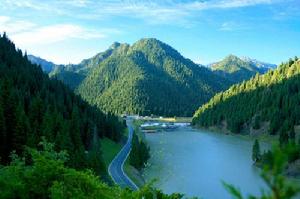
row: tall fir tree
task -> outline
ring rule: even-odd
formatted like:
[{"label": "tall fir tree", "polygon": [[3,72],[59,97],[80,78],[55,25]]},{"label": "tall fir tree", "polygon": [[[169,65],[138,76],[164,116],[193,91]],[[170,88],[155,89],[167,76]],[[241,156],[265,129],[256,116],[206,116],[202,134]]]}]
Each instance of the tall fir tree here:
[{"label": "tall fir tree", "polygon": [[255,163],[259,161],[261,157],[260,145],[258,140],[256,139],[253,145],[252,152],[252,159]]}]

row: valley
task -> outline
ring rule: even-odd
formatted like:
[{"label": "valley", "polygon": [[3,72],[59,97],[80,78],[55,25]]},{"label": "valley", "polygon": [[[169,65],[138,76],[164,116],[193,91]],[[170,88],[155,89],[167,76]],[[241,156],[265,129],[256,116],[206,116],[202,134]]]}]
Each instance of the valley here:
[{"label": "valley", "polygon": [[105,0],[98,1],[86,0],[13,0],[0,0],[0,199],[300,199],[300,45],[296,43],[300,37],[300,0]]}]

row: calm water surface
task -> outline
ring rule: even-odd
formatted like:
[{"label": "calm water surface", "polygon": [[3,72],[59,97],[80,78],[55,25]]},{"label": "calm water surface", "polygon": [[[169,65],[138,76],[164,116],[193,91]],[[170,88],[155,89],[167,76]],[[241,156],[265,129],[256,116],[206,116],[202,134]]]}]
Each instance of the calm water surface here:
[{"label": "calm water surface", "polygon": [[146,134],[146,139],[151,148],[151,159],[149,160],[150,166],[145,169],[144,174],[146,181],[150,181],[156,177],[158,180],[155,185],[166,193],[180,192],[186,194],[186,196],[197,196],[206,199],[226,199],[232,198],[223,187],[222,181],[237,185],[246,196],[247,193],[260,194],[260,188],[265,186],[259,177],[259,170],[252,165],[251,154],[253,141],[231,135],[227,135],[200,130],[196,130],[189,127],[182,127],[173,131],[154,133],[156,134]]}]

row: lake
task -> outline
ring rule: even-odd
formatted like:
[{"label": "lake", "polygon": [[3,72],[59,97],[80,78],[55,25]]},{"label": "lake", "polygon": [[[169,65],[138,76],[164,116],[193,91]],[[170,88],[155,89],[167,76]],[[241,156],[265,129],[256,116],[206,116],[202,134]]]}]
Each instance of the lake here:
[{"label": "lake", "polygon": [[[156,187],[162,190],[166,193],[171,193],[175,192],[184,193],[187,197],[196,196],[205,199],[228,199],[232,198],[222,185],[222,181],[238,186],[246,196],[249,193],[256,194],[260,194],[260,189],[265,186],[259,176],[260,170],[252,165],[251,157],[253,141],[248,139],[237,136],[211,132],[205,130],[193,129],[190,127],[181,127],[172,131],[164,131],[150,134],[146,134],[146,139],[151,149],[151,157],[149,161],[149,165],[144,171],[144,179],[148,182],[155,178],[158,180],[155,184]],[[266,143],[262,148],[269,146]]]}]

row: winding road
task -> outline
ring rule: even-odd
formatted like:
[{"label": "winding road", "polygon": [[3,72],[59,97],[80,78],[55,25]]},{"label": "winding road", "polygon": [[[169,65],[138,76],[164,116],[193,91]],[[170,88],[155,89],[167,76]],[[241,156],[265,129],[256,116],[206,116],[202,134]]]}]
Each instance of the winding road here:
[{"label": "winding road", "polygon": [[110,164],[108,170],[109,174],[112,178],[115,183],[116,184],[123,188],[127,187],[132,189],[133,190],[137,190],[139,189],[135,183],[127,176],[123,169],[124,165],[124,164],[130,153],[131,149],[131,144],[132,140],[133,132],[134,131],[130,120],[127,120],[128,132],[128,138],[127,142],[120,151],[115,157]]}]

